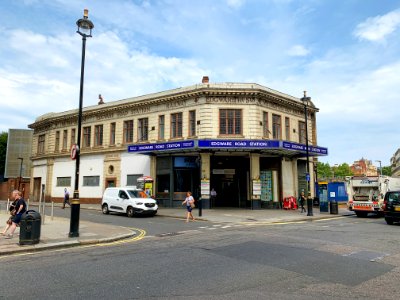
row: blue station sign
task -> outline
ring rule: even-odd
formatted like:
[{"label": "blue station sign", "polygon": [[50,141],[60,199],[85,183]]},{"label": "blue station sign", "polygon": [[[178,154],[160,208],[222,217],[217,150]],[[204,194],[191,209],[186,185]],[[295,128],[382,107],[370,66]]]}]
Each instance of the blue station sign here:
[{"label": "blue station sign", "polygon": [[[218,139],[203,139],[199,140],[192,140],[172,142],[129,145],[128,148],[128,152],[147,153],[151,152],[180,150],[217,149],[243,150],[260,149],[287,150],[304,153],[306,152],[306,145],[284,141],[276,140],[240,140]],[[309,146],[308,149],[309,153],[315,155],[328,155],[328,149],[326,148],[315,146]]]},{"label": "blue station sign", "polygon": [[[282,143],[282,147],[286,149],[300,151],[305,152],[307,151],[306,146],[307,145],[302,144],[289,142],[283,141]],[[315,154],[326,155],[328,154],[328,149],[323,147],[313,146],[308,145],[308,151],[311,153]]]},{"label": "blue station sign", "polygon": [[170,150],[187,149],[194,148],[194,141],[192,140],[188,140],[186,141],[173,142],[163,143],[143,144],[135,145],[129,145],[128,148],[128,152],[148,152],[157,151]]},{"label": "blue station sign", "polygon": [[279,141],[275,140],[199,140],[198,143],[198,147],[201,148],[251,148],[255,149],[266,148],[279,148]]}]

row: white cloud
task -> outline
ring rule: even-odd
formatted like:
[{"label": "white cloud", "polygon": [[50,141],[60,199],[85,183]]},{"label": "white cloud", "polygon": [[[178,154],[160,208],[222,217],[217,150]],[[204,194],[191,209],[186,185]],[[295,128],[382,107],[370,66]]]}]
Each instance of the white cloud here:
[{"label": "white cloud", "polygon": [[245,0],[228,0],[226,1],[228,6],[236,9],[240,8],[243,4],[244,4]]},{"label": "white cloud", "polygon": [[[24,122],[20,122],[22,128],[33,122],[36,117],[49,112],[58,112],[76,108],[79,90],[81,54],[81,40],[75,34],[67,35],[60,34],[56,37],[46,37],[40,34],[18,30],[5,35],[5,41],[13,52],[13,59],[17,64],[9,64],[0,66],[0,107],[4,108],[0,112],[0,131],[7,130],[12,122],[3,122],[10,119],[10,112],[18,112],[18,108],[27,107],[27,115],[22,117]],[[88,39],[86,46],[85,81],[84,90],[84,106],[95,105],[98,100],[98,94],[102,94],[106,102],[160,91],[174,87],[184,86],[201,81],[202,76],[210,74],[198,66],[196,60],[173,57],[164,57],[132,49],[113,32],[105,32],[96,36],[96,39]]]},{"label": "white cloud", "polygon": [[287,52],[287,54],[291,56],[306,56],[311,52],[302,45],[293,45]]},{"label": "white cloud", "polygon": [[396,30],[400,25],[400,9],[398,9],[382,16],[372,17],[374,18],[368,18],[365,22],[358,24],[356,29],[353,34],[360,39],[363,39],[371,41],[380,41],[384,40],[386,36],[387,36]]}]

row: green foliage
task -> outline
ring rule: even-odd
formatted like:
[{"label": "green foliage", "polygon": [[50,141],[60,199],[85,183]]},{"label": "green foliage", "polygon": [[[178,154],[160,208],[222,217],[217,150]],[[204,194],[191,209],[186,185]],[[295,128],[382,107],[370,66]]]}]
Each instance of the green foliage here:
[{"label": "green foliage", "polygon": [[6,132],[1,132],[0,135],[0,177],[2,177],[4,175],[5,167],[6,153],[7,149],[7,145],[8,133]]},{"label": "green foliage", "polygon": [[317,167],[317,172],[318,180],[323,179],[327,180],[335,178],[336,179],[344,179],[346,175],[347,176],[352,176],[353,174],[351,171],[350,166],[346,163],[344,163],[340,165],[335,165],[332,167],[327,163],[318,162]]},{"label": "green foliage", "polygon": [[326,179],[331,177],[332,175],[331,169],[329,165],[329,163],[325,163],[319,162],[317,164],[317,174],[318,180],[322,179]]},{"label": "green foliage", "polygon": [[392,175],[391,166],[385,166],[383,167],[382,168],[382,175],[392,176],[390,175]]}]

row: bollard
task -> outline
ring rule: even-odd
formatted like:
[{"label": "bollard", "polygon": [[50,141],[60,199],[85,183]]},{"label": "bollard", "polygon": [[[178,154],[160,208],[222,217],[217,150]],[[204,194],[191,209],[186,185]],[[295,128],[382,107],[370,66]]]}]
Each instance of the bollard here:
[{"label": "bollard", "polygon": [[309,192],[307,199],[307,216],[313,216],[313,198],[312,200],[311,196]]},{"label": "bollard", "polygon": [[54,203],[52,200],[51,213],[51,220],[53,220],[54,210]]},{"label": "bollard", "polygon": [[201,196],[198,201],[199,216],[200,218],[202,215],[202,201]]}]

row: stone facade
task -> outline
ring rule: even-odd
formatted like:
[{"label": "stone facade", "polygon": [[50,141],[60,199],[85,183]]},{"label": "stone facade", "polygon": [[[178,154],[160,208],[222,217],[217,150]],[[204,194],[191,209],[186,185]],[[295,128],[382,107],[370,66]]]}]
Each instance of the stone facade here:
[{"label": "stone facade", "polygon": [[[174,178],[174,168],[186,170],[191,177],[190,187],[194,190],[198,188],[198,197],[207,198],[207,194],[199,193],[200,178],[212,185],[214,181],[226,190],[233,181],[235,185],[245,185],[239,189],[244,190],[241,202],[259,198],[253,191],[253,181],[258,181],[263,170],[275,170],[275,201],[290,195],[297,196],[300,188],[298,166],[305,170],[304,131],[304,106],[300,99],[281,93],[257,84],[229,83],[211,83],[204,79],[201,84],[83,108],[81,151],[81,164],[88,166],[85,174],[81,167],[80,186],[80,201],[97,203],[101,200],[98,196],[110,184],[118,186],[125,185],[136,175],[149,175],[154,178],[154,196],[161,195],[166,206],[173,206],[173,200],[179,198],[177,182],[180,178]],[[59,186],[64,179],[70,190],[74,184],[74,163],[69,160],[71,145],[76,143],[78,110],[56,113],[51,113],[41,116],[29,127],[34,129],[32,152],[33,166],[32,170],[31,191],[35,190],[34,181],[46,184],[46,195],[51,199],[61,199],[63,187]],[[327,151],[317,146],[316,119],[317,108],[310,102],[308,108],[308,144],[312,148],[309,170],[313,170],[314,155],[327,155]],[[128,146],[149,145],[149,150],[154,144],[172,146],[172,142],[193,141],[193,147],[184,151],[180,149],[127,152]],[[222,157],[227,161],[244,158],[242,171],[248,174],[241,179],[235,182],[239,169],[224,167],[234,175],[219,176],[224,172],[217,168]],[[202,143],[211,141],[245,141],[229,148],[201,147]],[[92,175],[100,179],[95,193],[84,193],[83,181]],[[196,168],[196,162],[179,167],[177,157],[197,158],[201,165]],[[158,166],[165,157],[171,158],[171,172]],[[94,172],[95,166],[90,166],[90,160],[102,163],[101,172]],[[260,146],[262,141],[269,141],[275,146]],[[46,161],[45,177],[43,173],[43,165],[37,162]],[[311,171],[310,190],[313,191],[313,175]],[[170,188],[159,188],[160,180],[165,180],[162,185]],[[257,144],[249,143],[256,140]],[[133,129],[128,127],[133,123]],[[57,177],[53,174],[57,170]],[[221,117],[226,113],[226,118]]]}]

